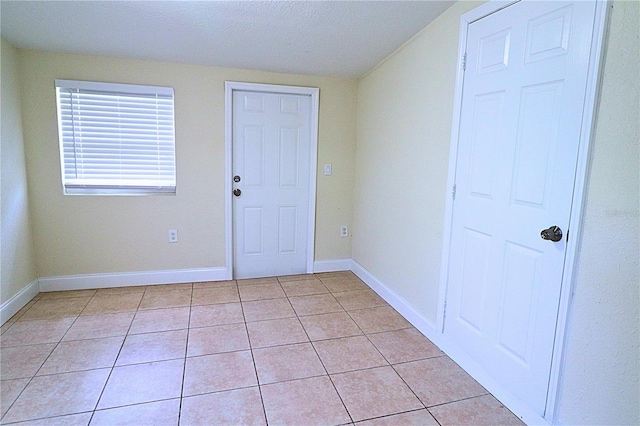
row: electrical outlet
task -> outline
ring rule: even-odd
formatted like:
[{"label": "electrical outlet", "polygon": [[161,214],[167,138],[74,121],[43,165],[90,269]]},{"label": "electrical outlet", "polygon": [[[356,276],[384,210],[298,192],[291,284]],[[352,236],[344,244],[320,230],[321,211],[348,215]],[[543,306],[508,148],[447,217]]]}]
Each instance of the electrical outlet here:
[{"label": "electrical outlet", "polygon": [[178,241],[178,230],[176,229],[172,229],[168,231],[168,239],[169,243],[177,243]]},{"label": "electrical outlet", "polygon": [[340,228],[340,236],[343,237],[347,237],[349,236],[349,232],[348,227],[347,225],[342,225]]}]

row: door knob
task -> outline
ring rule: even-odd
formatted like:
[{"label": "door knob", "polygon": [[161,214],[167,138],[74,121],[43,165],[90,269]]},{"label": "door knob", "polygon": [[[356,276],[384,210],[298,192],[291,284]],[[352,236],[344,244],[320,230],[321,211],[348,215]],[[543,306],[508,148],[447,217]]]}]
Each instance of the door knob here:
[{"label": "door knob", "polygon": [[560,241],[562,238],[563,234],[561,229],[557,226],[551,226],[551,227],[542,231],[541,232],[541,238],[545,240],[549,240],[555,242]]},{"label": "door knob", "polygon": [[235,177],[234,175],[233,181],[237,183],[241,181],[241,177],[237,175]]},{"label": "door knob", "polygon": [[233,194],[237,197],[241,195],[241,190],[239,189],[235,189],[233,192]]}]

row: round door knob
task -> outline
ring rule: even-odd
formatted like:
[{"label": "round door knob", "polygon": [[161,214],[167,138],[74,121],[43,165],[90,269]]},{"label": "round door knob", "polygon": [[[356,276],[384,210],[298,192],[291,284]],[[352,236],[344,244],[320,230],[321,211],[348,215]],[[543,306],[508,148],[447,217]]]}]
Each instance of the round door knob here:
[{"label": "round door knob", "polygon": [[561,229],[557,226],[551,226],[551,227],[542,231],[541,232],[541,238],[545,240],[549,240],[555,242],[560,241],[562,238],[563,234]]},{"label": "round door knob", "polygon": [[239,189],[235,189],[233,192],[233,194],[237,197],[241,195],[241,190]]}]

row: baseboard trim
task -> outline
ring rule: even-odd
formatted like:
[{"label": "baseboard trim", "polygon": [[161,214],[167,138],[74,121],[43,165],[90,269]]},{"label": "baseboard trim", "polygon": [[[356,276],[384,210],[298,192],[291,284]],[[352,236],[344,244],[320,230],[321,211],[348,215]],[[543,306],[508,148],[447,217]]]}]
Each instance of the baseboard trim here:
[{"label": "baseboard trim", "polygon": [[382,282],[356,261],[352,260],[351,271],[355,274],[395,309],[415,327],[468,373],[472,377],[528,425],[550,425],[547,421],[495,380],[468,355],[455,344],[447,339],[444,334],[438,331],[437,327],[412,308],[406,301]]},{"label": "baseboard trim", "polygon": [[336,259],[326,260],[314,261],[313,270],[314,273],[333,272],[343,271],[347,271],[351,270],[352,259],[348,258],[341,259]]},{"label": "baseboard trim", "polygon": [[419,313],[412,307],[401,297],[382,282],[356,261],[352,261],[351,271],[363,281],[396,310],[415,327],[435,344],[439,346],[441,335],[437,330],[434,324]]},{"label": "baseboard trim", "polygon": [[0,324],[4,324],[38,294],[39,290],[39,280],[35,279],[15,295],[5,302],[0,307]]},{"label": "baseboard trim", "polygon": [[38,278],[41,292],[120,287],[143,285],[152,285],[169,284],[190,282],[221,281],[228,280],[231,275],[226,267],[204,268],[171,270],[149,271],[117,273],[95,274],[64,276]]}]

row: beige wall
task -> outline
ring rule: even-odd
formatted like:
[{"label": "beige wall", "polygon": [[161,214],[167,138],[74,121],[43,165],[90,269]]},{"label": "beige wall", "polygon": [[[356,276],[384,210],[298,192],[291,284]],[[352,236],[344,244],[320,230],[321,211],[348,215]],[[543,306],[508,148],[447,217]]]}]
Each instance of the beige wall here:
[{"label": "beige wall", "polygon": [[640,331],[640,247],[639,185],[640,169],[640,81],[639,2],[622,1],[614,3],[595,138],[593,145],[593,158],[587,195],[587,207],[570,326],[559,415],[560,422],[566,424],[640,424]]},{"label": "beige wall", "polygon": [[16,50],[2,39],[0,68],[1,74],[1,133],[0,137],[1,153],[1,243],[0,304],[5,302],[37,278],[33,253],[29,212],[22,127],[21,106],[19,95],[19,75]]},{"label": "beige wall", "polygon": [[[455,77],[459,22],[460,15],[477,6],[478,2],[459,2],[419,34],[414,40],[361,80],[358,91],[358,107],[354,217],[353,258],[379,279],[428,321],[435,323],[438,293],[441,249]],[[609,44],[588,194],[585,226],[572,315],[569,324],[564,380],[561,388],[559,418],[565,424],[639,424],[638,278],[638,194],[638,129],[640,116],[638,106],[638,23],[638,2],[615,2]]]},{"label": "beige wall", "polygon": [[477,3],[457,3],[426,28],[410,43],[360,81],[358,92],[358,107],[356,165],[356,187],[354,193],[354,217],[353,258],[365,268],[394,291],[427,320],[435,325],[446,191],[451,124],[453,105],[459,24],[460,15],[478,5]]},{"label": "beige wall", "polygon": [[[225,265],[224,182],[224,81],[229,80],[320,87],[319,164],[333,163],[333,176],[325,177],[319,167],[317,199],[316,260],[351,257],[350,238],[339,238],[339,225],[350,223],[352,215],[352,189],[355,148],[355,113],[357,81],[143,61],[19,50],[26,152],[38,277],[119,272],[221,267]],[[176,128],[177,192],[175,196],[116,197],[112,196],[64,196],[62,191],[58,148],[54,82],[55,78],[170,86],[175,90]],[[179,244],[167,243],[167,229],[179,229]]]}]

